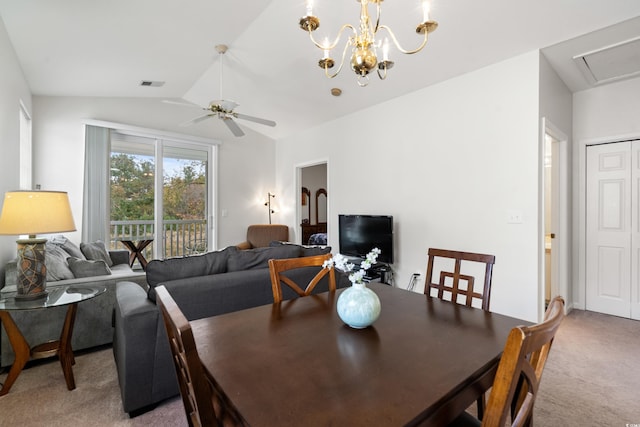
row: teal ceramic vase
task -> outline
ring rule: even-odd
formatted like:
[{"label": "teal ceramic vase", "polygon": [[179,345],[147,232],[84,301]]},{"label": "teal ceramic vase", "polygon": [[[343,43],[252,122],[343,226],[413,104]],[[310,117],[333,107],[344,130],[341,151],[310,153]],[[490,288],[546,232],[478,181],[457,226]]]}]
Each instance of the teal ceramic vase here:
[{"label": "teal ceramic vase", "polygon": [[375,322],[379,316],[381,311],[381,304],[378,296],[363,283],[354,283],[352,286],[344,290],[340,295],[337,302],[337,312],[342,321],[350,327],[358,329],[366,328]]}]

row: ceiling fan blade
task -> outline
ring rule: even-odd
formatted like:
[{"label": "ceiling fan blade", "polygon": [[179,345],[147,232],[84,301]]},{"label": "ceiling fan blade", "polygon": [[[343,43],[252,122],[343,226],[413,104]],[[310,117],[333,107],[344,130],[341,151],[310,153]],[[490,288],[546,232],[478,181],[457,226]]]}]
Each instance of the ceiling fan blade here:
[{"label": "ceiling fan blade", "polygon": [[244,133],[238,125],[232,118],[228,117],[223,117],[222,119],[223,121],[235,136],[238,137],[245,135]]},{"label": "ceiling fan blade", "polygon": [[162,102],[168,104],[177,105],[195,108],[203,108],[198,105],[187,102],[174,101],[170,100],[162,100]]},{"label": "ceiling fan blade", "polygon": [[178,125],[183,127],[198,123],[204,120],[215,116],[215,114],[213,114],[209,113],[192,119]]},{"label": "ceiling fan blade", "polygon": [[276,126],[276,122],[275,121],[259,118],[239,113],[234,113],[234,116],[240,119],[251,121],[261,124],[274,127]]}]

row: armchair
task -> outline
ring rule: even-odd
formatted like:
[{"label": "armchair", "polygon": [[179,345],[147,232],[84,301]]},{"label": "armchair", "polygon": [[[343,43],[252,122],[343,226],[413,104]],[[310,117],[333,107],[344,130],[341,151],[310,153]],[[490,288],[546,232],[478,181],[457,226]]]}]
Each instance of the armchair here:
[{"label": "armchair", "polygon": [[275,241],[289,241],[289,229],[287,225],[269,224],[259,224],[257,225],[250,225],[247,230],[247,240],[236,245],[237,248],[242,250],[269,246],[270,242]]}]

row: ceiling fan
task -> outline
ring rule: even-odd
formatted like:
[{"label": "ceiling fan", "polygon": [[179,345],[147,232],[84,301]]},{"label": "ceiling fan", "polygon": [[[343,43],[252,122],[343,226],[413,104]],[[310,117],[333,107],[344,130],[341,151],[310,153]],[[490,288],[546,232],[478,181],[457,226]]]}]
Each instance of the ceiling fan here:
[{"label": "ceiling fan", "polygon": [[[235,108],[240,105],[234,101],[222,99],[211,101],[207,107],[198,107],[208,112],[205,114],[194,118],[179,125],[182,126],[188,126],[202,121],[212,117],[216,117],[222,120],[223,122],[236,137],[244,136],[245,134],[234,119],[242,119],[269,126],[275,127],[277,122],[248,115],[235,112]],[[228,49],[228,46],[223,44],[215,46],[217,52],[221,55],[224,55]],[[222,77],[223,67],[222,56],[220,58],[220,93],[222,98],[223,75]],[[193,107],[197,105],[166,100],[163,102],[168,103]]]}]

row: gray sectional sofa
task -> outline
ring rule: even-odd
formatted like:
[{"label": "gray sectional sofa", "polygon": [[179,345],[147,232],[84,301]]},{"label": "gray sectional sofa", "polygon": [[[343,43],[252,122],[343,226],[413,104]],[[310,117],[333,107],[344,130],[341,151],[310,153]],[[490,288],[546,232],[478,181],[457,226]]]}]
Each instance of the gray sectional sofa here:
[{"label": "gray sectional sofa", "polygon": [[[232,246],[223,250],[190,257],[151,261],[147,266],[148,293],[134,283],[124,281],[117,284],[116,291],[115,324],[113,346],[124,410],[133,416],[146,411],[162,400],[178,395],[179,391],[165,329],[159,310],[155,303],[155,287],[161,285],[165,286],[189,320],[193,320],[272,303],[273,299],[268,264],[268,260],[317,255],[330,252],[330,248],[309,247],[273,242],[271,247],[242,250]],[[307,284],[318,271],[317,266],[290,271],[291,278]],[[346,276],[336,270],[337,287],[344,287],[351,284]],[[328,283],[324,280],[316,288],[316,293],[328,290]],[[295,293],[285,287],[283,294],[285,299],[296,297]]]},{"label": "gray sectional sofa", "polygon": [[[116,282],[125,280],[135,284],[142,290],[147,289],[145,272],[132,270],[129,264],[129,254],[128,250],[107,251],[102,244],[84,244],[79,247],[62,236],[57,236],[48,241],[46,249],[47,281],[47,289],[68,285],[97,285],[106,287],[105,294],[79,304],[72,337],[72,347],[74,351],[112,343],[113,336],[112,320],[116,291]],[[35,310],[12,311],[11,315],[27,341],[32,346],[59,338],[66,313],[66,306]],[[4,367],[13,363],[15,356],[4,328],[0,328],[0,366]],[[17,280],[17,265],[15,260],[8,263],[5,268],[5,286],[0,290],[2,294],[15,291]]]}]

